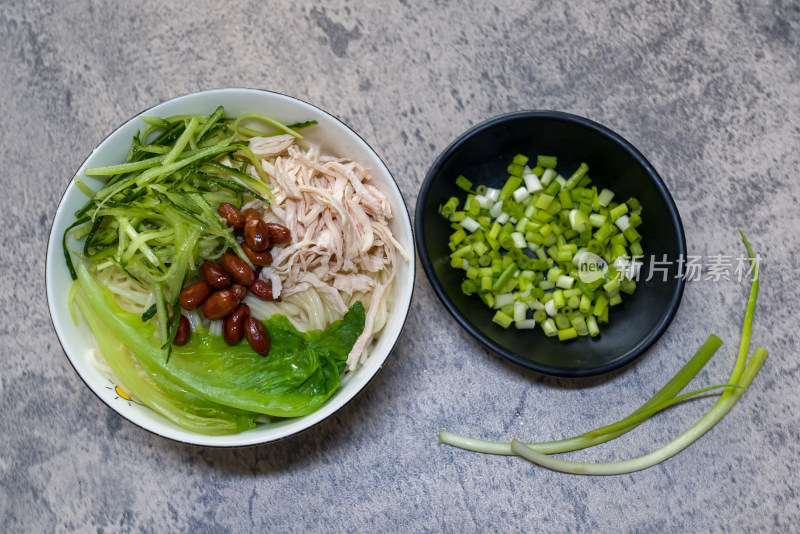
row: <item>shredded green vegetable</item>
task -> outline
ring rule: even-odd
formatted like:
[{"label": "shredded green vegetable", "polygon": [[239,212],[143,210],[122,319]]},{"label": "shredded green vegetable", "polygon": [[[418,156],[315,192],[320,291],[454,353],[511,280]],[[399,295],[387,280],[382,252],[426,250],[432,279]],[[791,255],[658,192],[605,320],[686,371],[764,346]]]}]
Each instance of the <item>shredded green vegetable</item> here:
[{"label": "shredded green vegetable", "polygon": [[[65,259],[72,278],[77,279],[71,253],[67,245],[67,237],[73,231],[76,238],[85,237],[81,256],[95,271],[116,266],[142,286],[156,292],[156,305],[145,313],[143,319],[158,318],[162,344],[167,348],[177,329],[177,298],[187,276],[204,260],[218,258],[228,249],[232,249],[248,263],[233,231],[217,213],[219,205],[226,202],[240,208],[246,200],[259,199],[268,204],[271,198],[266,175],[254,154],[247,147],[250,137],[270,133],[242,126],[242,122],[253,121],[264,122],[279,132],[303,139],[297,131],[263,115],[249,114],[233,120],[224,118],[224,108],[219,107],[208,115],[184,115],[165,118],[144,118],[148,128],[134,136],[125,163],[86,169],[86,176],[108,176],[107,184],[95,194],[76,176],[75,183],[90,199],[75,215],[77,220],[64,232],[63,243]],[[245,171],[252,164],[260,178],[255,178]],[[295,125],[301,128],[313,125],[317,121],[309,121]]]}]

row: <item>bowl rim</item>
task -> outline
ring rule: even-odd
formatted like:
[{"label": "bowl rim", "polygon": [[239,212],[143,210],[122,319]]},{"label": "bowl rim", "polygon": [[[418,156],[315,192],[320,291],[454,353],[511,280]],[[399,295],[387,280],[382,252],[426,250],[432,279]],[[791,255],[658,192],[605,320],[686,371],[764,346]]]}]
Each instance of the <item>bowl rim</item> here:
[{"label": "bowl rim", "polygon": [[457,323],[473,337],[495,353],[521,366],[544,375],[566,378],[587,378],[606,374],[627,366],[644,354],[664,333],[676,315],[685,287],[684,277],[677,278],[677,286],[673,292],[665,314],[645,338],[622,357],[603,365],[588,368],[568,369],[541,364],[525,358],[507,349],[487,336],[464,317],[446,293],[434,270],[432,261],[424,239],[423,218],[424,206],[434,182],[435,177],[453,153],[475,134],[506,121],[522,118],[552,119],[575,124],[596,132],[618,144],[644,169],[665,202],[669,215],[670,225],[674,227],[678,236],[678,255],[686,257],[686,240],[681,218],[674,200],[660,175],[640,151],[619,134],[607,127],[589,119],[568,112],[549,110],[520,110],[499,115],[476,124],[461,134],[440,153],[428,171],[419,191],[415,208],[414,231],[419,259],[424,272],[437,297]]},{"label": "bowl rim", "polygon": [[[302,99],[276,91],[258,88],[236,86],[234,87],[220,87],[182,93],[173,97],[162,99],[134,114],[120,123],[101,139],[78,166],[76,171],[71,174],[74,178],[92,156],[94,152],[122,127],[153,109],[169,102],[193,95],[223,91],[245,91],[268,94],[293,100],[313,108],[330,117],[352,133],[369,149],[386,170],[388,176],[394,183],[400,196],[404,216],[403,221],[408,221],[411,238],[409,255],[410,285],[411,290],[404,316],[401,322],[397,337],[393,341],[383,360],[370,377],[343,404],[326,416],[305,427],[288,434],[269,439],[248,443],[234,444],[201,443],[184,440],[145,426],[134,421],[98,394],[78,370],[67,351],[53,317],[53,304],[48,288],[48,261],[56,217],[70,187],[74,179],[69,180],[61,195],[51,218],[47,244],[45,251],[44,272],[45,296],[51,325],[64,355],[76,374],[88,389],[107,407],[131,424],[149,433],[174,442],[192,446],[219,449],[235,449],[272,444],[298,436],[323,423],[341,411],[365,390],[382,370],[389,356],[393,353],[405,327],[412,306],[417,275],[415,245],[416,241],[415,230],[406,199],[400,186],[389,167],[374,148],[353,128],[339,117],[321,108]],[[194,433],[201,439],[205,434]]]}]

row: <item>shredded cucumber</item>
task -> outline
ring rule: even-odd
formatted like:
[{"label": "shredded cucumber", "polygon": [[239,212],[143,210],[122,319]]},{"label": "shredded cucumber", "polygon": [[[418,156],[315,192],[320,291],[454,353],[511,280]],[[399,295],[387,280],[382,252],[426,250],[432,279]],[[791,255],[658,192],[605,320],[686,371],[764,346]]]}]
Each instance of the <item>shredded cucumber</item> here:
[{"label": "shredded cucumber", "polygon": [[[237,119],[224,119],[224,107],[219,107],[209,115],[182,115],[165,118],[144,117],[147,128],[134,136],[125,161],[114,165],[85,169],[86,176],[108,176],[108,181],[100,191],[94,193],[76,176],[75,183],[90,200],[75,214],[76,220],[65,232],[63,242],[65,259],[72,278],[77,279],[71,253],[66,243],[71,231],[76,238],[85,238],[81,255],[95,271],[116,266],[143,287],[153,290],[157,298],[155,312],[159,320],[161,341],[166,346],[174,336],[180,314],[175,313],[179,293],[187,277],[203,261],[220,257],[227,249],[232,249],[248,263],[233,231],[217,213],[219,205],[226,202],[240,208],[246,200],[259,199],[268,204],[271,198],[267,177],[254,155],[247,147],[251,136],[271,134],[239,125],[243,118],[265,122],[279,133],[288,133],[302,140],[301,135],[290,127],[262,115],[243,116]],[[260,178],[255,178],[245,171],[252,164]],[[310,121],[295,126],[301,128],[317,123]],[[155,315],[148,309],[147,320]]]}]

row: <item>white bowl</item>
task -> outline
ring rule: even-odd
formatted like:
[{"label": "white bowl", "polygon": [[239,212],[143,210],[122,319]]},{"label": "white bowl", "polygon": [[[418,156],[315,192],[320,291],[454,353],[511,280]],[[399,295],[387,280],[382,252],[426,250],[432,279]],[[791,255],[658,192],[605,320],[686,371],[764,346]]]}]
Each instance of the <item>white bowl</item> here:
[{"label": "white bowl", "polygon": [[[394,346],[405,322],[410,305],[415,275],[414,245],[409,214],[398,186],[383,162],[363,139],[342,122],[319,108],[291,97],[267,91],[241,88],[226,88],[188,94],[159,104],[130,119],[103,140],[85,161],[76,174],[96,191],[103,182],[84,176],[83,169],[123,162],[132,138],[146,124],[138,117],[142,115],[165,117],[177,114],[210,114],[220,105],[224,106],[227,116],[236,116],[249,112],[257,112],[268,115],[287,124],[315,119],[320,125],[303,132],[307,138],[322,145],[325,153],[352,158],[371,169],[373,180],[380,185],[390,201],[394,215],[392,229],[396,238],[409,254],[411,260],[398,264],[393,303],[388,320],[366,364],[346,376],[337,392],[317,411],[304,417],[282,420],[237,434],[221,436],[202,435],[183,429],[150,409],[120,397],[111,382],[90,363],[88,355],[96,343],[85,324],[74,325],[67,306],[67,296],[72,282],[63,257],[61,241],[65,229],[74,219],[74,213],[85,203],[85,197],[71,181],[57,209],[51,229],[46,260],[46,283],[49,308],[56,333],[70,362],[87,386],[112,409],[131,422],[160,436],[191,444],[226,447],[260,444],[287,437],[310,427],[332,415],[361,391],[380,369]],[[72,240],[72,250],[78,245]]]}]

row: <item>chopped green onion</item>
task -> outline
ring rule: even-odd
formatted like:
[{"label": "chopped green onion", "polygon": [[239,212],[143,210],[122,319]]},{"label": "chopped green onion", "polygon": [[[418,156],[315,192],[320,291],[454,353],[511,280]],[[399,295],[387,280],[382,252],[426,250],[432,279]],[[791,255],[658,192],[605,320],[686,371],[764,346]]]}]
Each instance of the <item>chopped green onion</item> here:
[{"label": "chopped green onion", "polygon": [[551,337],[556,336],[558,333],[554,320],[551,318],[547,318],[542,324],[542,328],[546,336]]},{"label": "chopped green onion", "polygon": [[528,157],[522,154],[516,154],[513,159],[512,164],[516,165],[523,166],[523,167],[528,163],[529,159]]},{"label": "chopped green onion", "polygon": [[612,221],[616,221],[617,218],[628,213],[628,208],[627,204],[621,204],[615,207],[614,207],[609,210],[609,215]]},{"label": "chopped green onion", "polygon": [[526,187],[522,186],[515,190],[512,195],[515,201],[519,203],[523,203],[531,195]]},{"label": "chopped green onion", "polygon": [[495,302],[494,307],[499,308],[510,305],[514,304],[514,297],[512,293],[504,293],[500,294],[495,294]]},{"label": "chopped green onion", "polygon": [[476,221],[470,217],[465,217],[461,222],[462,227],[468,231],[473,233],[479,229],[480,229],[480,224]]},{"label": "chopped green onion", "polygon": [[533,194],[538,192],[542,190],[543,188],[542,184],[539,179],[535,174],[531,173],[522,175],[528,193]]},{"label": "chopped green onion", "polygon": [[456,197],[452,197],[441,207],[440,211],[443,215],[448,216],[452,215],[458,207],[459,203],[458,199]]},{"label": "chopped green onion", "polygon": [[576,338],[578,334],[574,326],[566,329],[560,330],[559,329],[557,333],[560,341],[564,341]]},{"label": "chopped green onion", "polygon": [[570,276],[566,275],[560,275],[557,280],[556,286],[563,289],[570,289],[576,280]]},{"label": "chopped green onion", "polygon": [[[615,260],[621,257],[629,258],[641,252],[641,236],[633,227],[632,218],[640,225],[640,206],[634,198],[623,204],[613,203],[613,191],[592,186],[588,174],[589,167],[584,162],[565,179],[555,170],[557,160],[549,155],[537,159],[537,168],[529,169],[526,156],[517,155],[507,168],[508,176],[501,189],[471,183],[465,176],[456,177],[456,184],[467,192],[462,211],[458,211],[459,199],[451,196],[439,211],[454,228],[448,244],[452,268],[465,271],[464,293],[477,295],[484,303],[510,317],[515,326],[532,327],[523,310],[534,309],[533,323],[543,326],[549,315],[556,330],[574,329],[577,336],[597,336],[599,323],[608,322],[608,308],[622,303],[622,294],[631,294],[636,287],[631,270],[624,266],[625,276],[618,279]],[[610,266],[593,282],[587,285],[579,280],[583,262],[596,262],[587,252],[599,256]],[[635,207],[639,211],[629,216],[626,211]],[[548,327],[549,336],[558,335]],[[569,332],[559,337],[571,336]]]},{"label": "chopped green onion", "polygon": [[472,188],[472,182],[462,175],[461,175],[456,178],[456,185],[465,191],[470,192]]},{"label": "chopped green onion", "polygon": [[588,165],[585,162],[580,164],[579,168],[567,179],[564,185],[563,184],[564,189],[571,189],[576,186],[579,181],[585,176],[589,169]]},{"label": "chopped green onion", "polygon": [[526,248],[527,243],[523,234],[519,232],[512,232],[511,236],[515,248],[520,249]]},{"label": "chopped green onion", "polygon": [[557,159],[555,156],[551,156],[539,155],[537,158],[537,166],[548,169],[554,169],[557,164]]},{"label": "chopped green onion", "polygon": [[498,310],[495,314],[492,321],[499,325],[503,328],[508,328],[512,322],[512,318],[503,312]]},{"label": "chopped green onion", "polygon": [[586,319],[586,323],[588,328],[589,335],[592,337],[596,337],[599,333],[599,328],[596,319],[593,315],[589,315]]},{"label": "chopped green onion", "polygon": [[610,203],[614,196],[614,192],[608,189],[602,189],[598,196],[598,202],[601,207],[607,207]]}]

